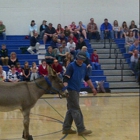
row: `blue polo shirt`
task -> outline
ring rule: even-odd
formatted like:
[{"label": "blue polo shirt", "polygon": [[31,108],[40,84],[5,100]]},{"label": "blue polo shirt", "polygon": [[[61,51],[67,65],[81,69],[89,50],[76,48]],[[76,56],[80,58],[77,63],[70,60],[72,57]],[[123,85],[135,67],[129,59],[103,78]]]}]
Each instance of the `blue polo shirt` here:
[{"label": "blue polo shirt", "polygon": [[66,71],[65,75],[71,76],[70,77],[70,78],[68,82],[68,88],[66,89],[74,90],[78,92],[80,91],[82,82],[85,78],[87,75],[87,69],[86,64],[83,63],[80,67],[76,62],[75,60],[74,62],[70,63],[67,68]]},{"label": "blue polo shirt", "polygon": [[134,44],[129,47],[129,51],[131,51],[138,50],[140,53],[140,46],[135,46]]}]

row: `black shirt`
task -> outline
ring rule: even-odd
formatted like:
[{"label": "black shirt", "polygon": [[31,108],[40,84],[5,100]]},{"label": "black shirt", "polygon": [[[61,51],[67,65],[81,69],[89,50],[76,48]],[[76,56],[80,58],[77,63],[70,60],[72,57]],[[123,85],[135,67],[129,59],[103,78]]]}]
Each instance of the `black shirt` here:
[{"label": "black shirt", "polygon": [[6,49],[3,50],[2,48],[0,51],[0,57],[8,57],[8,50]]},{"label": "black shirt", "polygon": [[51,30],[48,26],[45,30],[45,33],[52,34],[56,33],[56,31],[54,27],[51,28]]},{"label": "black shirt", "polygon": [[86,43],[84,41],[82,42],[79,41],[76,46],[76,50],[80,49],[81,50],[83,46],[86,46]]}]

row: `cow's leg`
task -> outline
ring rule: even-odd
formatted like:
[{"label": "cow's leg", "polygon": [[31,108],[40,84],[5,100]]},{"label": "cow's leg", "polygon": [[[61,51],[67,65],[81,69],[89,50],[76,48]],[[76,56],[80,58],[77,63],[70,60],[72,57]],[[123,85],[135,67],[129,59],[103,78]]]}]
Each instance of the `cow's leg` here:
[{"label": "cow's leg", "polygon": [[26,110],[22,110],[23,118],[24,116],[23,123],[24,127],[23,134],[23,138],[28,140],[30,139],[33,140],[29,137],[33,137],[29,135],[29,128],[30,118],[29,117],[30,113],[30,109]]}]

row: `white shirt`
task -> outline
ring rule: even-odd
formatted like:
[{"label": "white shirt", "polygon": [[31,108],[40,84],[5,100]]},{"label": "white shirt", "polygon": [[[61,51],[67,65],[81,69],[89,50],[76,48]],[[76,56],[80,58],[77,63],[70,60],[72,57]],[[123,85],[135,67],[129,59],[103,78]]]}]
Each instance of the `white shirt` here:
[{"label": "white shirt", "polygon": [[74,41],[72,44],[69,42],[67,43],[67,47],[70,53],[72,51],[70,50],[75,50],[76,46]]}]

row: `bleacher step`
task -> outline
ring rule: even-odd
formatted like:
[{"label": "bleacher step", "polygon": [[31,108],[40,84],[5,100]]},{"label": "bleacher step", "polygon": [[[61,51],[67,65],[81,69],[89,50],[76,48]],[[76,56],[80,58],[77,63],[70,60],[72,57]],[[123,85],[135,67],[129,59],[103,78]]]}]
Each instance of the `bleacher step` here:
[{"label": "bleacher step", "polygon": [[[107,81],[110,82],[120,82],[122,78],[121,76],[106,76]],[[128,82],[128,81],[135,82],[136,82],[136,80],[134,76],[123,76],[123,81]]]},{"label": "bleacher step", "polygon": [[[109,58],[110,60],[109,56],[110,58],[110,54],[108,54],[98,53],[99,59],[106,58],[106,59]],[[123,54],[118,54],[118,59],[120,59],[125,58],[121,55]],[[116,56],[115,57],[114,53],[111,53],[111,58],[115,58]]]},{"label": "bleacher step", "polygon": [[111,89],[111,93],[139,93],[140,91],[138,88],[136,89]]},{"label": "bleacher step", "polygon": [[138,83],[134,82],[109,82],[110,88],[130,88],[131,87],[135,88],[139,88],[139,87]]},{"label": "bleacher step", "polygon": [[[101,64],[111,63],[114,64],[115,62],[115,58],[109,58],[111,59],[103,58],[99,58],[100,65]],[[119,64],[120,63],[120,59],[117,59],[117,63]],[[125,59],[123,57],[122,61],[125,63],[126,63]]]},{"label": "bleacher step", "polygon": [[[101,67],[101,69],[106,70],[104,69],[111,70],[115,70],[115,64],[102,64]],[[127,65],[125,62],[124,67],[124,69],[129,69],[128,63]],[[117,63],[116,68],[120,70],[121,68],[119,63],[118,65]]]},{"label": "bleacher step", "polygon": [[[110,53],[110,49],[106,48],[100,48],[102,49],[98,48],[95,48],[99,54],[100,53],[109,54]],[[116,49],[119,55],[120,54],[121,54],[120,50],[118,49]],[[114,54],[114,49],[111,49],[111,53]]]}]

